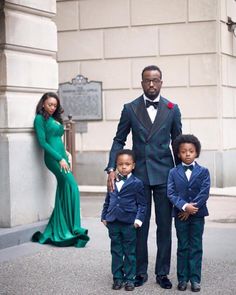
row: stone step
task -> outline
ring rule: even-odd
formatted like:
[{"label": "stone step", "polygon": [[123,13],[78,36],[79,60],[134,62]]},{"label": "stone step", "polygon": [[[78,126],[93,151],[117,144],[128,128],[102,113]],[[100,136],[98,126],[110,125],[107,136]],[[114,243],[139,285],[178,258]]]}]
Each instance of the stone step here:
[{"label": "stone step", "polygon": [[34,232],[39,231],[43,231],[48,221],[46,220],[44,221],[36,222],[36,223],[18,226],[17,226],[10,228],[0,228],[0,250],[6,248],[18,245],[30,241],[32,236]]}]

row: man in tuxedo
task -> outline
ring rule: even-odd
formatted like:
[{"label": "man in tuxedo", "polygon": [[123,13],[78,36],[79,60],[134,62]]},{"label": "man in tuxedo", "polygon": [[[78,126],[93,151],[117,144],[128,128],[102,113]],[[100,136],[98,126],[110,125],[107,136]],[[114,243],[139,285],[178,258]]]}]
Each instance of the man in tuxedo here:
[{"label": "man in tuxedo", "polygon": [[156,66],[152,65],[144,68],[142,72],[142,86],[144,94],[133,101],[124,105],[120,120],[110,153],[109,160],[106,170],[108,174],[107,184],[110,191],[114,191],[114,181],[116,174],[115,156],[118,150],[122,150],[125,145],[128,134],[132,131],[133,150],[136,156],[136,164],[134,174],[143,181],[145,194],[147,202],[147,213],[142,227],[137,230],[137,240],[136,251],[137,259],[135,284],[137,287],[142,285],[147,281],[148,277],[147,271],[148,267],[148,250],[147,243],[151,212],[152,199],[154,200],[155,216],[157,228],[156,233],[157,250],[155,271],[156,277],[156,281],[162,288],[169,289],[173,286],[167,276],[169,274],[171,254],[171,232],[172,218],[171,216],[172,206],[167,197],[167,180],[169,171],[174,165],[174,161],[170,147],[170,143],[181,133],[181,115],[178,106],[160,95],[160,91],[162,86],[162,71]]}]

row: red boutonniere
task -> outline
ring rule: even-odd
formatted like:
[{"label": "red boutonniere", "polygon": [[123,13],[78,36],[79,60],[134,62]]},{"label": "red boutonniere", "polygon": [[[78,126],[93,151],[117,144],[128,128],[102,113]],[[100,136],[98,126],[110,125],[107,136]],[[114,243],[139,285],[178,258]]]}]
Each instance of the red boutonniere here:
[{"label": "red boutonniere", "polygon": [[174,107],[174,104],[171,102],[168,102],[167,106],[170,110],[171,109]]}]

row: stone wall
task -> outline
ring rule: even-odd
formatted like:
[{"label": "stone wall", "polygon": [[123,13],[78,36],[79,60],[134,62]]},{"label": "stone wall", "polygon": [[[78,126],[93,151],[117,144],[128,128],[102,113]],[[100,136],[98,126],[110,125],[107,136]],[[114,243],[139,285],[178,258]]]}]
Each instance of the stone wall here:
[{"label": "stone wall", "polygon": [[1,2],[0,7],[0,169],[1,173],[0,182],[0,227],[11,227],[17,225],[25,224],[48,218],[53,206],[55,190],[54,178],[48,172],[43,162],[43,155],[37,144],[32,128],[36,105],[43,92],[50,90],[56,90],[58,86],[58,69],[56,60],[57,42],[57,31],[56,26],[52,19],[56,12],[56,1],[52,0],[39,1],[35,0],[10,0]]}]

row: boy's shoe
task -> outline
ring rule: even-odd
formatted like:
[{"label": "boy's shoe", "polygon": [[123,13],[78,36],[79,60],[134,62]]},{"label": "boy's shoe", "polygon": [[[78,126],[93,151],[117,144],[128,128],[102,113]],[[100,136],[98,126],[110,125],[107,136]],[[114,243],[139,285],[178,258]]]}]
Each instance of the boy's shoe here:
[{"label": "boy's shoe", "polygon": [[128,291],[132,291],[136,288],[135,287],[134,283],[130,282],[127,282],[125,285],[125,290]]},{"label": "boy's shoe", "polygon": [[178,287],[177,287],[179,291],[185,291],[187,288],[187,282],[185,281],[181,282],[179,282]]},{"label": "boy's shoe", "polygon": [[195,282],[191,282],[191,290],[194,292],[199,292],[201,289],[200,283]]},{"label": "boy's shoe", "polygon": [[120,280],[114,280],[114,282],[112,286],[112,289],[115,290],[120,290],[122,288],[123,284],[124,283]]},{"label": "boy's shoe", "polygon": [[172,284],[166,275],[162,276],[156,276],[156,280],[157,284],[159,284],[161,288],[167,289],[171,289],[172,288]]}]

